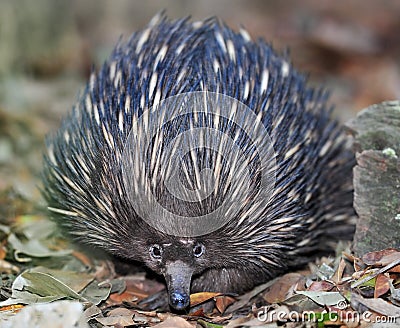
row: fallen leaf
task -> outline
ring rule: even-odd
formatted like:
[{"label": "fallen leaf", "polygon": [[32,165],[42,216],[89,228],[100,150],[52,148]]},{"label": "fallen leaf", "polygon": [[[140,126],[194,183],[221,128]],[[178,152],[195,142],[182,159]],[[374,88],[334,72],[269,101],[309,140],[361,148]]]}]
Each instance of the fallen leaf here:
[{"label": "fallen leaf", "polygon": [[102,312],[101,309],[97,306],[96,305],[92,305],[84,311],[85,318],[86,317],[89,321],[89,319],[99,315],[103,313]]},{"label": "fallen leaf", "polygon": [[21,298],[26,300],[27,304],[34,303],[43,303],[47,300],[48,302],[68,297],[74,299],[84,300],[76,291],[75,291],[65,284],[48,273],[42,272],[36,272],[31,270],[27,270],[17,277],[12,286],[12,297],[17,299]]},{"label": "fallen leaf", "polygon": [[137,313],[145,315],[149,317],[158,317],[158,313],[155,311],[144,311],[136,310]]},{"label": "fallen leaf", "polygon": [[12,287],[12,297],[0,304],[7,305],[21,303],[26,304],[51,302],[65,298],[70,298],[85,301],[89,301],[96,304],[107,298],[109,294],[110,286],[103,287],[99,287],[97,282],[93,280],[93,276],[89,274],[69,271],[52,270],[42,267],[36,267],[25,271],[18,276],[14,281]]},{"label": "fallen leaf", "polygon": [[391,293],[390,299],[395,305],[400,306],[400,289],[398,289],[394,288],[393,284],[391,280],[389,280],[390,289]]},{"label": "fallen leaf", "polygon": [[114,302],[117,303],[121,303],[125,301],[130,302],[136,301],[138,300],[137,296],[133,295],[135,294],[129,291],[125,291],[122,293],[114,293],[110,295],[110,299]]},{"label": "fallen leaf", "polygon": [[109,285],[99,284],[97,281],[93,280],[89,285],[85,287],[85,289],[80,292],[80,295],[86,300],[96,305],[100,304],[101,302],[106,300],[109,296],[110,291],[111,289],[111,285]]},{"label": "fallen leaf", "polygon": [[123,278],[126,284],[126,290],[132,292],[140,300],[161,291],[161,290],[165,289],[165,285],[159,282],[152,280],[146,279],[143,274],[135,274],[137,275],[128,276]]},{"label": "fallen leaf", "polygon": [[374,298],[377,298],[386,293],[390,290],[389,278],[384,274],[379,274],[376,278],[374,294]]},{"label": "fallen leaf", "polygon": [[323,306],[326,305],[336,305],[340,303],[340,302],[344,302],[347,300],[338,292],[327,292],[307,291],[297,291],[296,293],[301,295],[305,295],[316,303]]},{"label": "fallen leaf", "polygon": [[[266,301],[272,304],[272,303],[281,302],[289,297],[294,294],[295,285],[296,287],[299,283],[304,285],[304,278],[301,274],[295,273],[288,273],[279,278],[263,296]],[[291,290],[291,295],[290,293]]]},{"label": "fallen leaf", "polygon": [[304,311],[313,311],[318,309],[322,307],[316,303],[306,296],[304,295],[296,294],[287,299],[282,302],[282,304],[286,305],[291,309],[301,309]]},{"label": "fallen leaf", "polygon": [[100,323],[105,326],[111,326],[119,324],[120,325],[124,327],[129,326],[133,326],[135,323],[133,319],[133,315],[131,314],[132,315],[118,316],[102,317],[98,317],[94,318]]},{"label": "fallen leaf", "polygon": [[94,280],[93,275],[88,273],[71,271],[56,270],[50,269],[40,266],[28,270],[32,273],[43,273],[48,274],[68,286],[76,292],[80,292],[88,285]]},{"label": "fallen leaf", "polygon": [[394,262],[399,262],[400,258],[400,252],[396,252],[396,253],[389,254],[384,256],[380,261],[380,263],[382,266],[386,266]]},{"label": "fallen leaf", "polygon": [[7,252],[7,250],[4,245],[5,241],[3,241],[3,242],[0,246],[0,260],[4,260],[6,256]]},{"label": "fallen leaf", "polygon": [[159,318],[153,317],[155,316],[150,316],[143,314],[139,313],[138,311],[134,311],[134,315],[133,319],[135,322],[136,323],[140,323],[140,324],[152,322],[150,323],[158,323],[160,322]]},{"label": "fallen leaf", "polygon": [[334,286],[333,284],[327,281],[315,281],[309,286],[307,290],[310,291],[331,291]]},{"label": "fallen leaf", "polygon": [[199,293],[195,293],[190,295],[190,306],[193,307],[197,305],[205,302],[214,298],[214,297],[222,295],[221,293],[209,292],[203,292]]},{"label": "fallen leaf", "polygon": [[201,307],[197,309],[193,312],[190,312],[189,315],[193,317],[201,317],[205,316],[204,309]]},{"label": "fallen leaf", "polygon": [[124,292],[126,289],[126,284],[124,279],[113,279],[107,281],[110,285],[111,283],[111,289],[110,294],[116,293],[120,294]]},{"label": "fallen leaf", "polygon": [[154,326],[152,327],[155,328],[191,328],[195,327],[185,320],[179,317],[170,317],[165,320],[165,321]]},{"label": "fallen leaf", "polygon": [[393,261],[400,258],[400,251],[396,249],[392,248],[388,248],[388,249],[377,251],[366,253],[362,258],[365,264],[372,266],[385,266]]},{"label": "fallen leaf", "polygon": [[336,270],[331,279],[331,280],[337,284],[342,281],[344,271],[346,267],[346,263],[344,259],[342,258],[341,258],[338,266]]},{"label": "fallen leaf", "polygon": [[[64,256],[69,254],[73,251],[69,250],[59,250],[57,251],[51,250],[46,246],[38,239],[29,239],[25,241],[20,240],[15,234],[9,234],[8,241],[12,246],[14,250],[14,256],[17,261],[22,262],[27,262],[31,261],[31,257],[49,257]],[[21,256],[21,254],[27,255],[29,257]]]},{"label": "fallen leaf", "polygon": [[235,302],[236,300],[235,298],[228,296],[226,296],[222,295],[224,296],[219,296],[215,297],[216,307],[220,313],[224,313],[227,307]]}]

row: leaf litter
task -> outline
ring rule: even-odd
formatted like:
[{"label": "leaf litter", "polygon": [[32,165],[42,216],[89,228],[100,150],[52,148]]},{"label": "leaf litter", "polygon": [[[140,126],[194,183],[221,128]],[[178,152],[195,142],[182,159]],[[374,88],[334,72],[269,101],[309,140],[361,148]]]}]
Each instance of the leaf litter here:
[{"label": "leaf litter", "polygon": [[[361,327],[374,320],[398,320],[400,316],[400,250],[391,248],[365,254],[359,259],[339,245],[337,258],[322,258],[310,264],[308,269],[289,273],[265,283],[242,295],[207,292],[192,294],[190,311],[178,315],[171,313],[165,301],[151,311],[152,301],[165,297],[164,284],[142,272],[126,275],[116,273],[112,262],[106,259],[97,258],[73,249],[53,235],[39,233],[48,224],[32,216],[19,225],[12,225],[10,229],[0,228],[3,233],[1,242],[3,251],[1,260],[10,265],[15,270],[9,270],[3,265],[1,277],[3,296],[0,305],[0,319],[9,319],[28,305],[47,303],[78,302],[82,304],[84,317],[90,327],[173,327],[251,327],[288,324],[292,327],[300,326],[306,322],[319,327],[326,325],[348,327]],[[53,247],[47,247],[43,237],[53,240]],[[27,249],[25,245],[43,245],[39,249]],[[50,261],[54,264],[52,268],[39,265]],[[6,276],[12,274],[7,287]]]}]

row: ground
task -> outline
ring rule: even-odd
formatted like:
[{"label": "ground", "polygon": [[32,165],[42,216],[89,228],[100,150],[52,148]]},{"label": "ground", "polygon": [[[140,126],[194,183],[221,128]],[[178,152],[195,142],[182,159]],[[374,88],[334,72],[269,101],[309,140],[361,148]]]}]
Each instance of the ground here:
[{"label": "ground", "polygon": [[[193,2],[177,1],[87,1],[20,0],[1,3],[0,22],[0,240],[4,248],[0,249],[1,299],[9,298],[12,284],[18,273],[25,269],[37,267],[25,275],[46,286],[57,276],[62,283],[58,288],[65,294],[67,289],[73,299],[89,286],[95,277],[100,280],[113,276],[106,262],[94,262],[75,250],[71,255],[68,247],[50,237],[46,223],[39,224],[47,215],[39,192],[44,138],[47,133],[56,129],[62,117],[71,109],[93,66],[98,68],[121,36],[127,37],[132,32],[143,27],[156,13],[164,8],[172,19],[189,15],[195,20],[215,15],[220,17],[232,27],[244,26],[253,37],[263,37],[282,53],[289,49],[293,64],[301,71],[309,73],[312,84],[326,86],[331,91],[331,102],[335,107],[335,115],[343,122],[355,116],[358,111],[372,104],[400,97],[400,20],[400,1],[381,2],[369,0],[343,1],[230,1],[226,0]],[[340,291],[345,277],[359,278],[353,274],[363,271],[366,261],[349,256],[341,259],[324,259],[310,270],[285,276],[276,282],[278,287],[265,286],[238,300],[225,295],[199,295],[193,301],[202,301],[208,297],[216,300],[215,313],[210,317],[200,312],[191,317],[192,323],[199,319],[220,322],[253,320],[264,301],[286,307],[273,308],[287,314],[300,300],[321,310],[318,302],[310,301],[310,295],[293,295],[293,285],[300,291]],[[142,319],[143,325],[164,321],[168,315],[132,310],[132,304],[160,289],[162,284],[144,279],[140,274],[108,284],[114,290],[94,287],[96,296],[91,298],[93,305],[108,297],[107,303],[100,303],[105,314],[115,310],[117,315]],[[50,272],[35,266],[50,267],[68,267],[70,272],[77,272],[87,265],[93,269],[88,276],[74,276],[80,284],[72,286],[59,277],[59,272]],[[390,275],[383,272],[375,277],[372,293],[388,292]],[[376,256],[367,265],[383,268],[376,262],[385,256],[392,256],[387,264],[396,263],[397,253]],[[131,306],[128,313],[119,307],[122,301]],[[180,319],[169,326],[186,327]],[[289,305],[282,303],[293,296],[298,298]],[[223,311],[235,299],[227,315]],[[332,306],[343,300],[336,294],[336,298]],[[243,316],[252,310],[254,314],[252,318]],[[357,303],[372,308],[360,299]],[[322,269],[324,276],[319,276]]]}]

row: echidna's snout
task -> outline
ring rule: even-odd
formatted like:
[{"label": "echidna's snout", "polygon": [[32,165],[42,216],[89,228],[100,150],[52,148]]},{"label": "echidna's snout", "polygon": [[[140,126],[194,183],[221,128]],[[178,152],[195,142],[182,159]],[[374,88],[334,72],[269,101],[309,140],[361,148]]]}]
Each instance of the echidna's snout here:
[{"label": "echidna's snout", "polygon": [[168,262],[165,267],[164,277],[165,277],[167,284],[168,291],[169,303],[171,307],[177,310],[183,310],[189,307],[190,303],[190,290],[191,280],[193,272],[193,268],[187,264],[179,260],[172,262]]}]

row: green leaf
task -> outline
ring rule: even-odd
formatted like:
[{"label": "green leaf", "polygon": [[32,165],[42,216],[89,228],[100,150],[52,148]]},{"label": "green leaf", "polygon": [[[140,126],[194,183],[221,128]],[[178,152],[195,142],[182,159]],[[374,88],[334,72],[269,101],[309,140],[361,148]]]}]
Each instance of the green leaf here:
[{"label": "green leaf", "polygon": [[[63,250],[55,251],[51,250],[47,247],[41,242],[37,239],[29,239],[26,241],[21,240],[13,233],[8,236],[8,241],[14,249],[14,255],[17,261],[22,262],[26,262],[31,261],[31,257],[47,257],[64,256],[69,254],[73,251],[69,250]],[[28,255],[30,257],[25,257],[19,256],[22,254]]]},{"label": "green leaf", "polygon": [[20,275],[23,280],[23,289],[20,289],[21,293],[25,291],[41,296],[47,296],[54,297],[78,299],[82,300],[82,297],[72,289],[59,280],[52,276],[46,273],[40,272],[31,272],[27,271]]},{"label": "green leaf", "polygon": [[109,295],[112,287],[111,284],[107,284],[107,286],[99,286],[99,283],[96,281],[92,281],[82,292],[80,295],[85,299],[94,304],[97,305],[108,298]]},{"label": "green leaf", "polygon": [[25,271],[16,278],[12,286],[12,298],[4,303],[0,303],[2,306],[20,303],[27,304],[49,302],[65,298],[71,299],[75,299],[83,301],[88,301],[85,297],[78,293],[86,288],[85,287],[93,281],[93,276],[86,273],[81,273],[48,269],[42,267],[38,267]]}]

